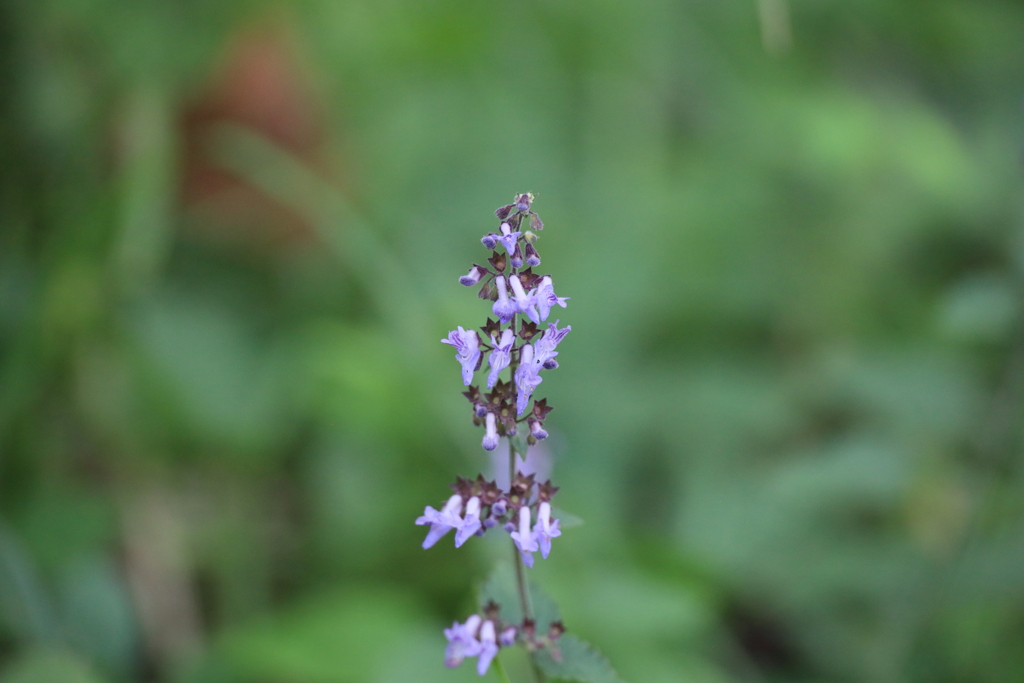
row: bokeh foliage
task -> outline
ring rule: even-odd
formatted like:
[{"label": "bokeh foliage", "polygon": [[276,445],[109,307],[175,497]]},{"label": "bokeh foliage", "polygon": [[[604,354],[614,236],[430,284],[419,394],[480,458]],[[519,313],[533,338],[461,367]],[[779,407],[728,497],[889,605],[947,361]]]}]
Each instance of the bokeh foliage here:
[{"label": "bokeh foliage", "polygon": [[[1024,9],[1010,0],[530,2],[308,0],[274,5],[245,1],[11,0],[0,7],[0,683],[474,681],[472,668],[443,669],[441,628],[474,608],[474,587],[508,551],[493,539],[423,552],[414,516],[443,499],[452,474],[486,470],[449,350],[436,340],[487,310],[455,278],[484,254],[476,239],[492,228],[491,210],[530,189],[548,228],[537,246],[569,304],[561,368],[546,381],[559,505],[587,521],[565,533],[532,576],[558,601],[569,630],[600,646],[626,681],[1010,682],[1024,680],[1024,519],[1020,421],[1024,374],[1024,226],[1020,203]],[[509,658],[510,674],[526,681],[525,662]]]}]

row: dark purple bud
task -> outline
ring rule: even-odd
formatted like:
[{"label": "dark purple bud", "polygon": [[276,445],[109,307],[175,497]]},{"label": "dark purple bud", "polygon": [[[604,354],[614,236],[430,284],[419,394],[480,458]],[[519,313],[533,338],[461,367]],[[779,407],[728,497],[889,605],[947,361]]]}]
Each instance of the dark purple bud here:
[{"label": "dark purple bud", "polygon": [[529,212],[531,203],[533,199],[532,193],[524,193],[522,194],[516,195],[515,200],[516,208],[518,212],[523,213]]},{"label": "dark purple bud", "polygon": [[495,212],[496,217],[500,220],[503,221],[507,219],[509,215],[515,207],[515,204],[510,204],[498,208]]},{"label": "dark purple bud", "polygon": [[502,526],[503,530],[504,530],[509,533],[516,531],[516,527],[514,523],[510,522],[508,522]]},{"label": "dark purple bud", "polygon": [[539,217],[536,213],[531,212],[530,226],[531,230],[538,231],[543,229],[543,223]]},{"label": "dark purple bud", "polygon": [[532,413],[538,420],[542,420],[546,418],[547,414],[553,410],[553,407],[548,406],[546,398],[536,401],[535,400]]},{"label": "dark purple bud", "polygon": [[540,266],[541,260],[538,253],[532,244],[527,243],[525,249],[525,262],[531,267]]},{"label": "dark purple bud", "polygon": [[523,267],[523,255],[520,246],[517,241],[517,243],[514,250],[510,260],[512,267],[517,269]]},{"label": "dark purple bud", "polygon": [[499,236],[493,233],[490,233],[481,238],[481,242],[486,249],[493,250],[497,244]]},{"label": "dark purple bud", "polygon": [[550,480],[549,480],[538,486],[538,501],[542,503],[549,502],[554,495],[559,489],[559,487],[552,486]]},{"label": "dark purple bud", "polygon": [[489,259],[488,257],[488,262],[493,266],[496,271],[500,272],[504,272],[506,265],[506,254],[494,251]]},{"label": "dark purple bud", "polygon": [[530,322],[524,322],[519,331],[519,337],[526,341],[530,341],[537,333],[537,324]]},{"label": "dark purple bud", "polygon": [[488,273],[487,269],[474,263],[468,274],[459,278],[460,285],[468,286],[472,286],[478,283],[483,276]]},{"label": "dark purple bud", "polygon": [[492,516],[497,517],[501,517],[505,515],[507,511],[507,506],[505,502],[500,500],[492,505],[491,512]]},{"label": "dark purple bud", "polygon": [[552,358],[544,362],[541,366],[545,369],[554,369],[559,367],[557,360]]},{"label": "dark purple bud", "polygon": [[491,518],[486,518],[482,523],[485,528],[491,528],[496,527],[498,523],[495,519]]},{"label": "dark purple bud", "polygon": [[487,411],[486,407],[482,404],[478,404],[475,408],[475,415],[480,418],[482,418],[486,415]]}]

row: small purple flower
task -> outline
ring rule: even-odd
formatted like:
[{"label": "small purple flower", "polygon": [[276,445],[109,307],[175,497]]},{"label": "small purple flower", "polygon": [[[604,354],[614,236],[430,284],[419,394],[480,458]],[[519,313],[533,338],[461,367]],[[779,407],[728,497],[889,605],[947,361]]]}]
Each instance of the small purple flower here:
[{"label": "small purple flower", "polygon": [[475,331],[466,331],[460,325],[456,331],[451,331],[447,339],[442,339],[441,342],[454,346],[457,352],[456,357],[462,365],[462,377],[466,386],[470,385],[481,356],[479,345],[479,337]]},{"label": "small purple flower", "polygon": [[493,659],[499,651],[499,647],[496,641],[496,633],[493,620],[486,620],[480,628],[479,641],[479,646],[477,672],[480,676],[485,675]]},{"label": "small purple flower", "polygon": [[472,286],[478,283],[480,280],[488,271],[484,268],[478,265],[474,264],[472,268],[469,270],[468,274],[459,278],[460,285],[468,286]]},{"label": "small purple flower", "polygon": [[518,240],[522,233],[520,232],[511,232],[511,226],[507,223],[502,223],[500,227],[501,231],[501,235],[497,237],[498,241],[503,245],[511,258],[515,250]]},{"label": "small purple flower", "polygon": [[529,422],[530,432],[533,437],[538,440],[542,440],[548,437],[548,433],[544,430],[541,421],[530,419]]},{"label": "small purple flower", "polygon": [[457,494],[451,496],[440,512],[429,506],[425,507],[424,514],[415,521],[415,525],[430,525],[430,529],[422,545],[424,549],[430,548],[450,530],[457,527],[461,527],[463,521],[459,516],[462,510],[462,497]]},{"label": "small purple flower", "polygon": [[534,361],[533,357],[534,347],[528,344],[522,347],[521,352],[520,364],[515,373],[515,381],[517,389],[517,412],[519,416],[525,412],[531,396],[533,392],[542,381],[539,372],[542,366]]},{"label": "small purple flower", "polygon": [[448,641],[445,654],[445,665],[449,667],[458,667],[466,657],[477,656],[481,650],[481,644],[476,637],[482,618],[475,614],[469,617],[465,624],[461,625],[455,621],[450,629],[445,629],[444,634]]},{"label": "small purple flower", "polygon": [[532,567],[534,563],[534,559],[532,553],[538,551],[538,546],[534,535],[530,529],[530,510],[528,506],[524,505],[519,509],[519,526],[518,531],[514,531],[510,534],[521,553],[524,564],[528,567]]},{"label": "small purple flower", "polygon": [[566,301],[571,297],[557,297],[553,289],[553,285],[550,276],[544,276],[536,289],[535,300],[540,313],[541,320],[546,320],[552,307],[556,305],[566,308],[567,306]]},{"label": "small purple flower", "polygon": [[492,369],[488,375],[487,386],[488,390],[492,389],[497,381],[499,373],[511,363],[510,351],[515,338],[515,335],[511,328],[507,328],[502,333],[500,343],[492,334],[491,339],[495,349],[489,354],[488,361]]},{"label": "small purple flower", "polygon": [[538,253],[533,245],[528,242],[524,251],[526,264],[531,267],[536,267],[540,265],[541,261]]},{"label": "small purple flower", "polygon": [[489,233],[480,239],[485,248],[489,250],[493,250],[496,246],[498,242],[499,236],[493,233]]},{"label": "small purple flower", "polygon": [[[538,363],[548,369],[551,369],[548,364],[559,354],[554,350],[557,346],[571,330],[571,326],[567,326],[559,330],[557,326],[559,321],[557,319],[555,323],[548,323],[550,329],[544,332],[541,338],[535,342],[535,347],[534,362]],[[557,363],[553,366],[557,368]]]},{"label": "small purple flower", "polygon": [[499,635],[498,640],[499,644],[504,647],[508,647],[514,645],[517,632],[517,626],[511,625],[505,628]]},{"label": "small purple flower", "polygon": [[495,450],[498,444],[498,438],[496,426],[496,415],[489,411],[485,417],[485,434],[482,441],[482,446],[484,450],[491,451]]},{"label": "small purple flower", "polygon": [[535,540],[539,542],[540,550],[543,558],[547,558],[550,552],[551,546],[551,539],[560,536],[561,532],[559,528],[559,520],[551,520],[551,507],[549,502],[542,502],[539,506],[537,523],[534,525],[533,532]]},{"label": "small purple flower", "polygon": [[518,311],[527,314],[534,323],[539,323],[538,311],[534,305],[535,301],[534,297],[526,293],[518,276],[512,275],[508,281],[515,296],[515,300]]},{"label": "small purple flower", "polygon": [[466,506],[465,516],[460,522],[458,526],[455,538],[455,547],[457,548],[464,544],[466,540],[478,532],[482,527],[479,517],[480,507],[480,499],[476,496],[472,496],[469,500]]},{"label": "small purple flower", "polygon": [[494,303],[492,307],[493,313],[499,317],[501,323],[508,323],[518,311],[517,305],[510,301],[508,297],[507,282],[504,277],[499,275],[495,277],[494,281],[497,287],[498,293],[498,298]]}]

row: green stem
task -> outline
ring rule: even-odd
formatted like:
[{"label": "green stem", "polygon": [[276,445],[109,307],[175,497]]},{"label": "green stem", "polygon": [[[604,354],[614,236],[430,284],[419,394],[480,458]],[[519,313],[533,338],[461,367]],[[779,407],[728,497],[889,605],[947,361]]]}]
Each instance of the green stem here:
[{"label": "green stem", "polygon": [[511,683],[511,682],[501,662],[500,657],[495,657],[493,661],[493,665],[495,672],[502,683]]}]

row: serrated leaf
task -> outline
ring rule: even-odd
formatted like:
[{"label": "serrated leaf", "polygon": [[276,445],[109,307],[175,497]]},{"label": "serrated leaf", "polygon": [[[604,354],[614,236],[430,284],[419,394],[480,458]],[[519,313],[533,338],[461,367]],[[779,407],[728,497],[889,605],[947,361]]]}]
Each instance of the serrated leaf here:
[{"label": "serrated leaf", "polygon": [[556,662],[549,650],[542,650],[534,655],[535,660],[544,673],[553,678],[568,681],[577,681],[581,683],[624,683],[608,661],[594,646],[572,635],[565,635],[558,640],[562,661]]},{"label": "serrated leaf", "polygon": [[[507,623],[518,624],[522,622],[523,616],[513,568],[506,562],[497,566],[485,584],[481,586],[479,603],[481,608],[492,600],[501,607],[500,616],[501,620]],[[539,631],[546,630],[551,623],[561,619],[557,604],[533,582],[529,582],[532,610]]]}]

